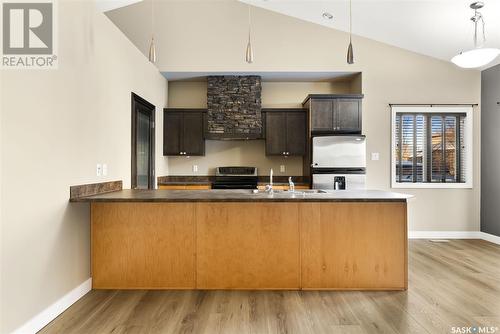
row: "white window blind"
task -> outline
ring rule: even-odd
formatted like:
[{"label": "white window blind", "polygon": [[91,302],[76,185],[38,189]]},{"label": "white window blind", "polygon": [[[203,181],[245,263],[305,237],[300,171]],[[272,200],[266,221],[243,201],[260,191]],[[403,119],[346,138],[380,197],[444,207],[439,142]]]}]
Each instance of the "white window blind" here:
[{"label": "white window blind", "polygon": [[471,187],[470,177],[472,171],[471,156],[472,149],[470,144],[472,140],[472,107],[392,107],[392,137],[393,141],[392,164],[392,171],[393,187]]}]

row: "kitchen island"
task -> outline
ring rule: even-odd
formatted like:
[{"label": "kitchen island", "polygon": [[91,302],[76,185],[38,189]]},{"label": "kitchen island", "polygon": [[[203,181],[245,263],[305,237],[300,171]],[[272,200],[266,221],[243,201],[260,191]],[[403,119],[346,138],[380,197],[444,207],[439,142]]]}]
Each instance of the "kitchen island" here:
[{"label": "kitchen island", "polygon": [[248,190],[204,190],[200,191],[164,190],[122,190],[104,194],[74,199],[72,201],[91,202],[91,239],[92,283],[94,289],[282,289],[345,290],[354,289],[377,290],[405,290],[407,285],[407,195],[380,191],[276,192],[272,195],[262,192],[255,193]]}]

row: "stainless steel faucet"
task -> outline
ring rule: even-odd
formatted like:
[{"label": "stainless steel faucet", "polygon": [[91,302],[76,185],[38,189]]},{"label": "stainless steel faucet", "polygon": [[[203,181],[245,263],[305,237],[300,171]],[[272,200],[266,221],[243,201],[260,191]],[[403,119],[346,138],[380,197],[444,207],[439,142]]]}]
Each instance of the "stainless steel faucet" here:
[{"label": "stainless steel faucet", "polygon": [[273,170],[271,167],[270,172],[270,182],[269,184],[265,186],[265,190],[268,194],[272,194],[274,193],[273,188]]},{"label": "stainless steel faucet", "polygon": [[292,182],[292,177],[290,176],[288,180],[289,184],[289,192],[290,192],[294,193],[295,191],[295,186],[293,180]]}]

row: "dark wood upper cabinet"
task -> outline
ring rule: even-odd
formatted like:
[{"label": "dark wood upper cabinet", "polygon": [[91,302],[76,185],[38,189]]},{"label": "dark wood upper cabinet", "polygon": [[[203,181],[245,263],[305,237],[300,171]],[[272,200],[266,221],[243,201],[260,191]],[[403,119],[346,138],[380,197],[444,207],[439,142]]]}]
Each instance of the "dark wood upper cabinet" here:
[{"label": "dark wood upper cabinet", "polygon": [[265,122],[266,130],[265,128],[266,138],[266,155],[283,155],[286,151],[286,113],[278,111],[270,111],[265,113]]},{"label": "dark wood upper cabinet", "polygon": [[183,152],[185,152],[185,155],[204,155],[205,153],[204,129],[203,116],[203,112],[186,112],[183,116]]},{"label": "dark wood upper cabinet", "polygon": [[163,156],[200,156],[205,154],[204,129],[204,109],[164,109],[163,145]]},{"label": "dark wood upper cabinet", "polygon": [[314,134],[361,134],[362,128],[362,101],[363,95],[357,94],[342,95],[324,94],[311,94],[306,99],[303,104],[305,108],[309,109],[311,120],[311,132]]},{"label": "dark wood upper cabinet", "polygon": [[304,155],[306,152],[306,140],[307,132],[306,134],[307,124],[307,114],[304,110],[296,112],[297,111],[291,111],[286,113],[286,129],[287,133],[286,135],[287,149],[288,155]]},{"label": "dark wood upper cabinet", "polygon": [[361,134],[361,116],[362,112],[361,107],[361,99],[334,99],[334,106],[335,114],[334,119],[336,119],[336,129],[333,130],[338,133],[357,134]]},{"label": "dark wood upper cabinet", "polygon": [[180,155],[181,149],[182,124],[183,114],[180,112],[168,112],[164,111],[163,128],[163,155]]},{"label": "dark wood upper cabinet", "polygon": [[333,100],[313,99],[311,101],[311,126],[314,131],[332,131],[334,126],[334,105]]},{"label": "dark wood upper cabinet", "polygon": [[306,112],[302,109],[263,109],[265,117],[266,154],[267,155],[296,156],[304,155],[306,151]]}]

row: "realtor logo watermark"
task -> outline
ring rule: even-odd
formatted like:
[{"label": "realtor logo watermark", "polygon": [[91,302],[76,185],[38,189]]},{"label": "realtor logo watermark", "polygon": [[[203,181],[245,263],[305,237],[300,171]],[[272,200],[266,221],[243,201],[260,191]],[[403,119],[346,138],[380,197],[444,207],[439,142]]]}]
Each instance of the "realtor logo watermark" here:
[{"label": "realtor logo watermark", "polygon": [[57,68],[57,57],[56,53],[57,47],[56,38],[57,26],[55,18],[55,13],[56,5],[54,0],[32,0],[28,2],[24,2],[12,0],[2,0],[2,9],[2,68],[23,69],[52,69]]},{"label": "realtor logo watermark", "polygon": [[451,334],[492,334],[497,333],[499,332],[499,328],[495,326],[469,326],[465,327],[453,326],[450,331]]}]

